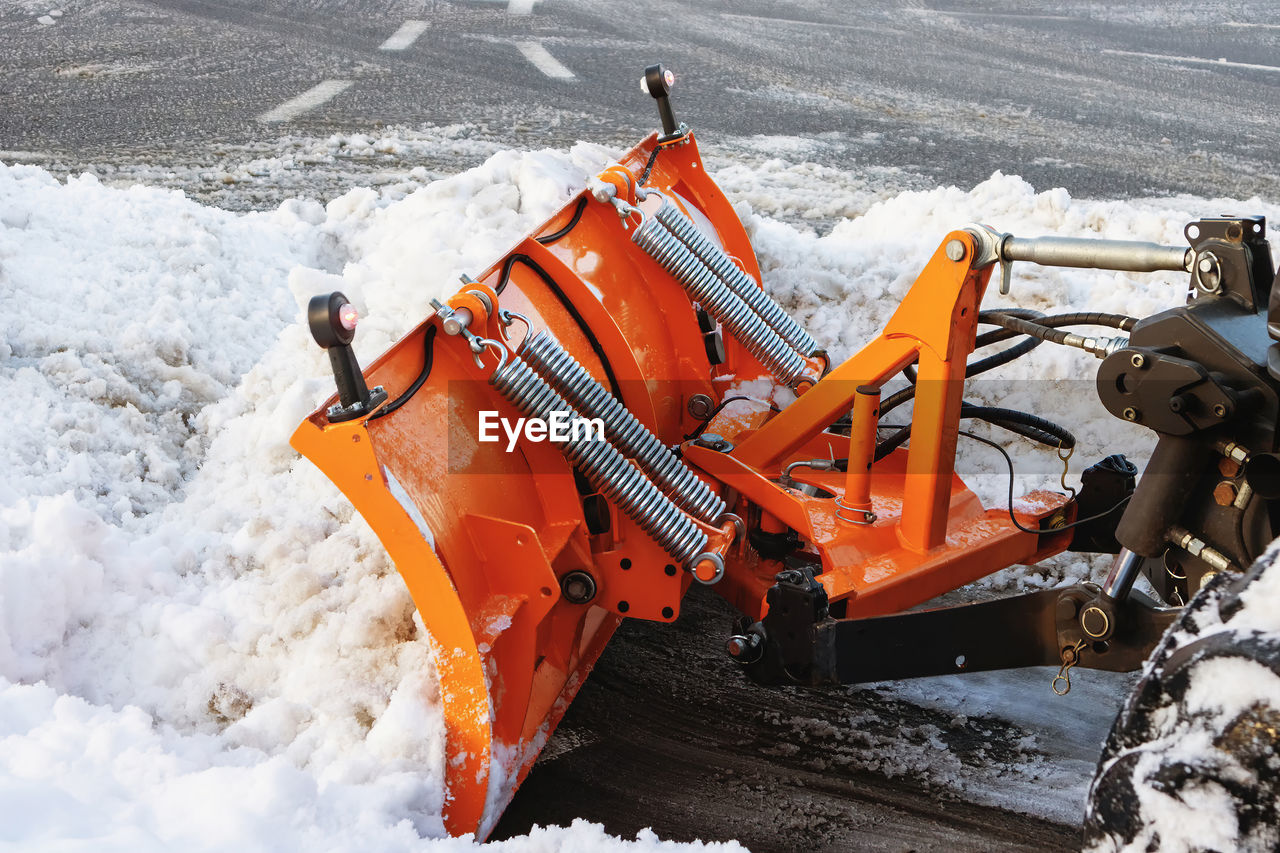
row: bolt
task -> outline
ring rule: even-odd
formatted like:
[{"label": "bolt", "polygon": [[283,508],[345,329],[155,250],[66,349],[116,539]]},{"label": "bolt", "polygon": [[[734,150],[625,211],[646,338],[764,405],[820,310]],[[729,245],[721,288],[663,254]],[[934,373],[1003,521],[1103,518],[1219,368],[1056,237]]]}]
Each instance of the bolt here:
[{"label": "bolt", "polygon": [[1140,413],[1134,407],[1126,407],[1122,412],[1123,418],[1130,421],[1138,421],[1140,418]]},{"label": "bolt", "polygon": [[1228,414],[1228,409],[1226,405],[1221,403],[1213,405],[1212,411],[1216,418],[1225,418]]},{"label": "bolt", "polygon": [[1224,477],[1233,478],[1239,474],[1240,469],[1240,465],[1238,461],[1232,458],[1221,458],[1218,463],[1218,470]]},{"label": "bolt", "polygon": [[718,452],[728,452],[733,449],[733,445],[728,441],[718,434],[708,433],[704,433],[695,440],[695,444]]},{"label": "bolt", "polygon": [[965,246],[961,241],[953,239],[946,244],[945,251],[947,258],[955,262],[959,262],[965,258],[966,252]]},{"label": "bolt", "polygon": [[742,664],[747,665],[759,660],[761,653],[762,638],[754,632],[750,632],[744,635],[733,635],[726,641],[726,648],[729,655]]},{"label": "bolt", "polygon": [[1221,506],[1229,506],[1233,504],[1237,498],[1238,492],[1237,487],[1229,481],[1224,480],[1217,485],[1213,492],[1213,496],[1216,503]]},{"label": "bolt", "polygon": [[597,592],[596,583],[589,573],[579,570],[575,570],[566,574],[561,580],[561,588],[566,600],[574,604],[584,604],[592,600]]},{"label": "bolt", "polygon": [[1130,362],[1134,368],[1142,368],[1145,364],[1145,358],[1141,353],[1136,353],[1131,356]]},{"label": "bolt", "polygon": [[1214,260],[1212,255],[1205,255],[1200,258],[1198,266],[1199,270],[1203,273],[1209,273],[1213,268]]},{"label": "bolt", "polygon": [[710,396],[703,394],[695,394],[690,397],[687,406],[690,415],[697,420],[701,421],[705,421],[709,419],[714,408],[714,404]]}]

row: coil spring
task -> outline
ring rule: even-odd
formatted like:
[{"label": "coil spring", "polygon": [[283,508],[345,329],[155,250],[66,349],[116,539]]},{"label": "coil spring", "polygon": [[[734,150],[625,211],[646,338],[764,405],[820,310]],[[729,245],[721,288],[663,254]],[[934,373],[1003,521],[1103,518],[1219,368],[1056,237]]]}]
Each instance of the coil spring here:
[{"label": "coil spring", "polygon": [[779,380],[787,384],[794,384],[804,371],[806,364],[799,354],[776,332],[709,267],[655,217],[647,217],[643,225],[633,231],[632,240],[682,284],[691,297],[696,301],[741,342],[746,349]]},{"label": "coil spring", "polygon": [[777,333],[803,356],[812,357],[819,348],[813,338],[743,271],[733,263],[724,251],[705,236],[684,213],[668,199],[664,199],[656,215],[657,219],[720,277],[729,288],[744,301]]},{"label": "coil spring", "polygon": [[[569,462],[579,468],[590,483],[615,504],[657,542],[674,559],[686,567],[702,552],[708,541],[707,535],[609,442],[572,436],[567,442],[556,442]],[[549,420],[553,412],[577,412],[518,356],[512,355],[492,374],[489,381],[502,395],[526,416]]]},{"label": "coil spring", "polygon": [[546,330],[525,338],[518,352],[532,368],[576,409],[588,418],[599,418],[604,422],[607,436],[625,456],[632,458],[657,486],[694,517],[711,525],[725,512],[725,503],[580,365]]}]

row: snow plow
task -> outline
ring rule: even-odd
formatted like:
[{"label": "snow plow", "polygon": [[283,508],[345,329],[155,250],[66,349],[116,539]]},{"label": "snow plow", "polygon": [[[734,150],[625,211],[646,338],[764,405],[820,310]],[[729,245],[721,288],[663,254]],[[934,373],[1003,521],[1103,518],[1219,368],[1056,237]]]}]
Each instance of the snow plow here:
[{"label": "snow plow", "polygon": [[[673,622],[691,585],[710,585],[742,614],[726,650],[748,676],[763,684],[833,685],[1029,666],[1058,667],[1052,690],[1063,693],[1076,669],[1137,670],[1196,597],[1238,579],[1276,534],[1280,476],[1275,427],[1280,398],[1280,306],[1268,307],[1274,271],[1261,217],[1213,217],[1187,225],[1187,246],[1011,235],[975,224],[947,233],[880,334],[839,365],[766,293],[748,235],[701,161],[694,133],[673,117],[670,73],[654,65],[644,75],[663,127],[598,175],[558,213],[473,279],[363,370],[350,347],[359,318],[342,293],[318,294],[307,312],[313,337],[329,354],[338,391],[297,428],[292,444],[333,480],[370,524],[400,570],[433,641],[447,728],[447,829],[486,837],[623,618]],[[1047,342],[1098,356],[1097,394],[1112,415],[1156,433],[1155,451],[1142,474],[1120,454],[1098,460],[1084,472],[1079,492],[1039,491],[1013,499],[1004,506],[987,507],[955,472],[956,447],[967,419],[986,421],[1070,456],[1076,441],[1069,431],[1034,414],[965,401],[965,380],[1026,354]],[[996,270],[1004,290],[1014,263],[1190,274],[1189,303],[1151,317],[981,308]],[[1035,562],[1066,550],[1116,554],[1106,581],[927,610],[911,609],[1000,569]],[[1275,732],[1265,714],[1222,748],[1247,752]],[[1099,786],[1100,803],[1124,799],[1122,781]],[[1126,832],[1112,814],[1097,832]],[[886,383],[905,375],[907,386],[885,394]],[[1164,644],[1155,660],[1183,660]],[[1007,347],[978,359],[974,353],[1004,341]],[[1142,576],[1155,599],[1134,588]],[[910,416],[889,416],[909,402]]]}]

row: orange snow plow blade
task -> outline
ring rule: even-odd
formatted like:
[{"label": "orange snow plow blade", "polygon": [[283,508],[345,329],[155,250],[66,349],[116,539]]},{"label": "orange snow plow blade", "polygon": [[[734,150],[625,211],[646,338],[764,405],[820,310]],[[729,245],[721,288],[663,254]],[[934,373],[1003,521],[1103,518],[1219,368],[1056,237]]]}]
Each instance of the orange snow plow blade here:
[{"label": "orange snow plow blade", "polygon": [[[1059,494],[1038,494],[1032,511],[987,510],[952,471],[966,358],[973,347],[978,305],[990,274],[969,231],[950,234],[882,334],[834,370],[816,343],[762,291],[755,253],[729,202],[705,173],[692,132],[669,126],[621,158],[576,198],[362,372],[349,349],[355,319],[339,293],[315,298],[309,311],[312,331],[333,362],[340,392],[300,424],[292,443],[339,486],[374,529],[400,570],[434,643],[447,729],[445,823],[451,833],[486,836],[624,616],[671,623],[693,581],[711,584],[751,620],[767,612],[766,593],[785,563],[778,542],[822,565],[817,580],[850,617],[895,613],[1003,567],[1064,549],[1070,534],[1055,533],[1075,509]],[[880,385],[915,361],[920,369],[911,442],[874,461]],[[748,399],[748,415],[726,407],[744,383],[762,379],[790,388],[798,399],[784,409]],[[510,442],[504,426],[542,420]],[[849,435],[828,429],[853,408]]]},{"label": "orange snow plow blade", "polygon": [[[330,421],[331,400],[300,425],[291,442],[335,482],[370,523],[400,569],[434,642],[448,730],[446,826],[455,834],[489,830],[481,821],[487,800],[501,807],[528,769],[624,615],[673,622],[692,577],[628,517],[574,475],[574,469],[551,443],[522,442],[509,453],[505,434],[497,443],[479,443],[479,412],[496,412],[512,421],[521,416],[487,380],[488,365],[480,371],[470,348],[441,331],[441,319],[434,315],[363,371],[368,388],[383,386],[393,400],[411,387],[424,368],[424,348],[431,350],[431,370],[422,387],[390,416]],[[696,426],[685,403],[695,395],[717,396],[703,335],[680,287],[633,247],[615,209],[583,194],[480,277],[478,289],[553,336],[593,377],[624,397],[627,408],[668,445]],[[718,239],[758,277],[749,243],[729,204],[702,169],[690,135],[664,151],[652,165],[647,184],[679,196],[720,223]],[[505,340],[498,316],[481,304],[468,306],[489,317],[470,326],[482,338]],[[652,138],[623,158],[620,167],[639,177],[656,145]],[[566,235],[547,239],[572,224]]]}]

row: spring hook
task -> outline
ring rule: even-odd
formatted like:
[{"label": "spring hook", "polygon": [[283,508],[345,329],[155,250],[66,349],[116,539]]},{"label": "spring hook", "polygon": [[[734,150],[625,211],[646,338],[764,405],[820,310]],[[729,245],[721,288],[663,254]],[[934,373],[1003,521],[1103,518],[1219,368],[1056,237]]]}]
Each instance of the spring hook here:
[{"label": "spring hook", "polygon": [[[673,559],[691,570],[696,564],[695,558],[706,548],[708,536],[636,467],[626,460],[610,441],[575,435],[564,441],[553,440],[570,464],[577,467],[592,486],[611,501],[659,544]],[[507,400],[525,416],[550,420],[554,412],[575,412],[574,408],[548,384],[516,353],[506,358],[500,356],[500,366],[491,373],[489,381]]]},{"label": "spring hook", "polygon": [[682,508],[701,521],[710,523],[725,511],[725,502],[663,444],[577,362],[545,329],[525,338],[517,352],[552,388],[566,399],[570,405],[588,418],[599,418],[604,422],[606,434],[622,453],[636,462],[644,473]]},{"label": "spring hook", "polygon": [[532,329],[531,321],[524,314],[506,309],[499,309],[498,316],[502,334],[507,343],[510,344],[510,338],[507,331],[514,323],[517,319],[525,325],[526,330],[524,338],[527,339]]},{"label": "spring hook", "polygon": [[1057,449],[1056,453],[1063,466],[1060,483],[1064,491],[1069,492],[1073,501],[1078,494],[1076,489],[1067,483],[1067,478],[1069,474],[1069,462],[1074,453],[1074,445],[1065,448],[1060,445]]}]

